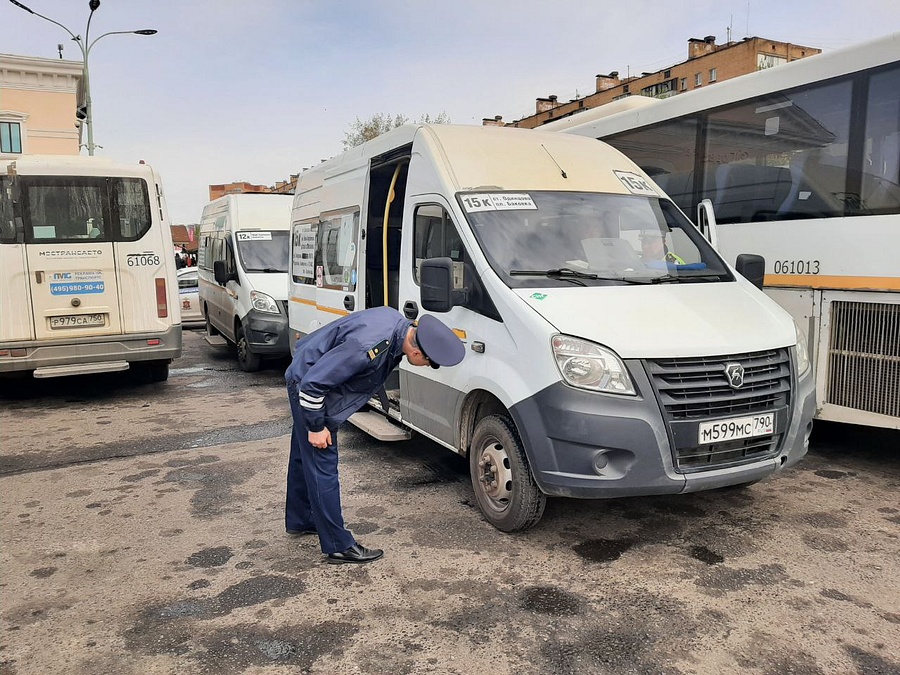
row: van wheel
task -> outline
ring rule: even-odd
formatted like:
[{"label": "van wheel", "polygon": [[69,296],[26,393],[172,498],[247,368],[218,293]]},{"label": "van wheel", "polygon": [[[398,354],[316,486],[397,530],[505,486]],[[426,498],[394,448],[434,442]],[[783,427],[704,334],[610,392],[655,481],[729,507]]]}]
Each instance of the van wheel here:
[{"label": "van wheel", "polygon": [[499,530],[509,532],[524,530],[536,524],[542,516],[547,498],[539,489],[531,473],[524,450],[511,420],[506,415],[494,415],[483,418],[476,425],[469,454],[471,480],[478,505],[486,519]]},{"label": "van wheel", "polygon": [[242,326],[238,326],[236,334],[236,346],[238,363],[242,371],[247,372],[255,372],[259,370],[262,358],[251,351]]}]

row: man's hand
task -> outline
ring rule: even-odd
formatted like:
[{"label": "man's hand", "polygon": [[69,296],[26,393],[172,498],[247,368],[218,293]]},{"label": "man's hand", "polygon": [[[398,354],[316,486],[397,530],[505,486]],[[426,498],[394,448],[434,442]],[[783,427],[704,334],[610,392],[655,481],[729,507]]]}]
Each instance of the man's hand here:
[{"label": "man's hand", "polygon": [[308,440],[313,447],[324,449],[333,443],[330,431],[326,428],[325,428],[318,432],[308,431]]}]

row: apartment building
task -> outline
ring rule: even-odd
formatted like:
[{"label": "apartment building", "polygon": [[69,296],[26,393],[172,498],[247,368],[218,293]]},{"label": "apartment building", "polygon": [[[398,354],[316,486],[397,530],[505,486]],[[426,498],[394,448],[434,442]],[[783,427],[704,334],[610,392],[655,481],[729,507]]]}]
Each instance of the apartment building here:
[{"label": "apartment building", "polygon": [[67,60],[0,54],[0,158],[5,159],[24,154],[79,154],[79,131],[75,121],[78,91],[82,77],[82,63]]},{"label": "apartment building", "polygon": [[483,119],[483,125],[535,128],[552,121],[629,96],[636,95],[663,98],[703,87],[713,86],[718,82],[820,53],[820,49],[755,37],[749,37],[737,42],[731,41],[721,45],[717,44],[715,36],[688,39],[688,57],[686,61],[654,72],[621,78],[618,71],[595,75],[595,93],[562,103],[555,95],[536,99],[536,110],[534,114],[505,124],[501,116]]}]

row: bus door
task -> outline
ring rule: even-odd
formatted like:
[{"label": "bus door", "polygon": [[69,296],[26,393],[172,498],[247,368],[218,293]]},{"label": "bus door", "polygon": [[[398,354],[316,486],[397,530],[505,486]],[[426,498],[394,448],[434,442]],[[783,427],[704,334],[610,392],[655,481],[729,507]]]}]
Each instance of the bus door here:
[{"label": "bus door", "polygon": [[24,176],[20,179],[27,269],[27,287],[33,310],[34,335],[36,339],[70,338],[122,332],[118,284],[113,246],[113,234],[109,203],[106,197],[106,179],[90,177],[41,176]]},{"label": "bus door", "polygon": [[22,242],[21,234],[16,225],[16,215],[13,210],[12,180],[6,176],[0,176],[0,341],[25,340],[34,339],[34,328],[29,294],[21,291],[27,286],[26,275],[25,246]]},{"label": "bus door", "polygon": [[[291,253],[289,285],[290,289],[289,300],[289,324],[292,330],[297,331],[305,335],[319,327],[316,304],[317,287],[315,283],[316,277],[316,251],[317,223],[295,222],[292,226]],[[293,344],[293,335],[290,342]]]},{"label": "bus door", "polygon": [[316,308],[319,325],[323,325],[353,311],[365,308],[362,293],[362,286],[359,282],[358,259],[360,216],[359,208],[354,210],[323,216],[317,225],[317,254],[315,264]]}]

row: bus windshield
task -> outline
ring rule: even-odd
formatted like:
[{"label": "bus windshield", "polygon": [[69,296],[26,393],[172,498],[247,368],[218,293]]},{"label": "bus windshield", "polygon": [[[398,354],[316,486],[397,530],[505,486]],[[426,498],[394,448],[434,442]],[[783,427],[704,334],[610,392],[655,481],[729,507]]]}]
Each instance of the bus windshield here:
[{"label": "bus windshield", "polygon": [[239,257],[246,272],[251,273],[259,272],[266,273],[284,273],[288,272],[289,248],[289,233],[285,231],[239,231],[236,235]]},{"label": "bus windshield", "polygon": [[494,203],[508,204],[513,197],[516,208],[484,209],[483,202],[494,195],[460,193],[459,199],[473,231],[492,268],[512,287],[648,283],[733,281],[729,269],[688,220],[667,200],[627,195],[563,192],[531,192],[494,199]]}]

